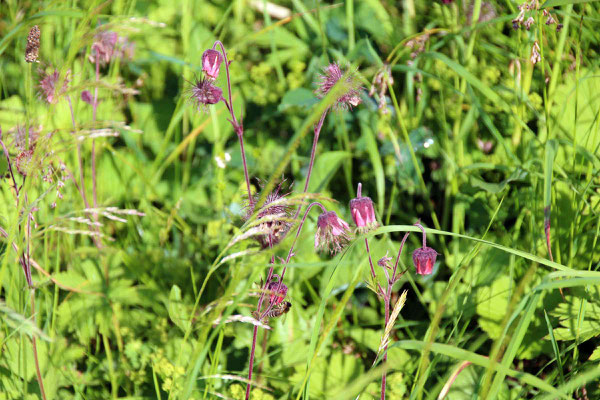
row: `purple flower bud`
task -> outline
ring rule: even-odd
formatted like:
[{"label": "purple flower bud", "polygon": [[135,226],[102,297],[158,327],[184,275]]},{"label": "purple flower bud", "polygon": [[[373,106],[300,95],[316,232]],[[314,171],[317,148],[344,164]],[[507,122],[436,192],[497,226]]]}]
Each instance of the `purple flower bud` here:
[{"label": "purple flower bud", "polygon": [[412,259],[413,257],[413,262],[416,268],[417,274],[424,275],[431,275],[436,259],[438,253],[433,249],[429,247],[425,246],[425,247],[417,249],[413,252]]},{"label": "purple flower bud", "polygon": [[202,69],[208,77],[214,80],[218,77],[221,63],[223,62],[223,58],[220,52],[216,50],[212,49],[208,49],[203,53],[202,58]]},{"label": "purple flower bud", "polygon": [[267,286],[267,290],[270,296],[269,298],[271,304],[276,305],[280,303],[285,299],[288,289],[288,288],[285,284],[275,281],[271,281]]},{"label": "purple flower bud", "polygon": [[372,200],[368,197],[361,197],[361,183],[359,183],[357,193],[357,198],[355,198],[350,201],[350,207],[353,220],[361,233],[364,233],[378,227],[378,223],[375,216]]},{"label": "purple flower bud", "polygon": [[338,217],[334,211],[329,211],[321,214],[318,218],[317,227],[317,231],[315,235],[315,248],[320,251],[328,249],[331,254],[335,254],[343,249],[343,248],[350,240],[350,230],[349,226],[345,221]]}]

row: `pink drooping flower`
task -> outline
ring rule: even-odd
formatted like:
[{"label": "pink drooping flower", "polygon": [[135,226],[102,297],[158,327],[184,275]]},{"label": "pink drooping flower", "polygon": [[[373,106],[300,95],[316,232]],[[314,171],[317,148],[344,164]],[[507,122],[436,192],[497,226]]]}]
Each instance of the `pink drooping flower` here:
[{"label": "pink drooping flower", "polygon": [[206,76],[213,80],[214,80],[218,77],[221,63],[223,62],[223,58],[220,52],[213,49],[209,49],[203,52],[202,59],[202,70],[205,72]]},{"label": "pink drooping flower", "polygon": [[110,31],[102,31],[95,36],[95,40],[93,44],[91,50],[94,61],[97,57],[101,64],[108,64],[113,56],[115,50],[115,46],[118,40],[118,36],[116,32]]},{"label": "pink drooping flower", "polygon": [[267,286],[267,291],[270,297],[269,298],[270,304],[275,305],[279,304],[285,299],[288,289],[286,285],[277,281],[271,281]]},{"label": "pink drooping flower", "polygon": [[414,251],[412,256],[414,265],[415,265],[417,274],[424,275],[429,275],[432,273],[433,269],[436,259],[438,253],[433,249],[429,247],[425,246],[426,247],[419,248]]},{"label": "pink drooping flower", "polygon": [[335,254],[342,250],[349,242],[351,238],[350,226],[342,219],[338,217],[334,211],[323,212],[318,218],[317,225],[317,231],[315,235],[315,248],[320,251],[328,250],[331,254]]},{"label": "pink drooping flower", "polygon": [[346,71],[342,71],[337,63],[332,63],[323,69],[323,74],[319,75],[319,82],[317,82],[317,88],[315,92],[319,98],[324,98],[341,79],[345,74],[346,77],[337,90],[337,97],[333,107],[340,109],[351,109],[361,103],[360,90],[361,92],[362,87],[354,71],[350,71],[346,75]]},{"label": "pink drooping flower", "polygon": [[189,99],[196,104],[196,106],[199,111],[205,108],[209,105],[215,104],[222,100],[223,98],[221,89],[213,84],[210,80],[202,78],[197,78],[189,90],[190,94]]},{"label": "pink drooping flower", "polygon": [[38,72],[40,76],[40,80],[38,86],[40,90],[39,96],[49,104],[55,104],[60,96],[66,92],[68,83],[69,81],[67,73],[63,80],[61,86],[59,81],[60,75],[57,70],[53,70],[53,72],[46,73],[46,70],[39,69]]},{"label": "pink drooping flower", "polygon": [[372,200],[368,197],[361,196],[361,190],[362,184],[359,182],[357,192],[357,198],[352,199],[350,202],[350,208],[353,219],[360,233],[364,233],[377,228],[379,226],[375,216]]}]

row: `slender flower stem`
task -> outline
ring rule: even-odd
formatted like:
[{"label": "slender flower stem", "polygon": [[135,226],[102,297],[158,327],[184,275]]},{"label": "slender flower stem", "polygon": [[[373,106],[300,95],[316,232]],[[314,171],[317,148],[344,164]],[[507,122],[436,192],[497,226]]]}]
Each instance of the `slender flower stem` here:
[{"label": "slender flower stem", "polygon": [[253,337],[250,357],[249,364],[248,380],[246,390],[245,399],[248,400],[250,395],[251,383],[253,366],[254,362],[255,350],[257,337],[258,327],[257,325],[254,325],[253,333]]},{"label": "slender flower stem", "polygon": [[[92,139],[92,154],[91,160],[92,178],[93,200],[93,204],[94,208],[97,208],[97,193],[96,170],[96,158],[95,143],[95,139]],[[96,57],[95,74],[96,84],[94,92],[93,113],[93,122],[96,122],[98,99],[98,94],[99,72],[99,55],[97,51]]]},{"label": "slender flower stem", "polygon": [[365,245],[368,256],[370,268],[371,270],[371,274],[374,280],[376,280],[376,275],[373,264],[367,237],[366,239],[365,237]]},{"label": "slender flower stem", "polygon": [[231,116],[231,122],[237,135],[239,140],[244,171],[249,201],[252,201],[250,184],[247,165],[243,140],[243,122],[238,123],[237,119],[234,112],[232,100],[231,80],[230,78],[229,63],[223,43],[217,40],[213,45],[213,50],[215,50],[217,46],[220,46],[222,55],[223,55],[225,65],[228,93],[228,99],[224,99]]},{"label": "slender flower stem", "polygon": [[[37,342],[35,334],[33,334],[32,339],[32,344],[33,354],[36,371],[36,375],[41,395],[43,400],[46,400],[46,396],[43,381],[39,364],[38,354],[37,349]],[[31,311],[34,322],[36,321],[35,302],[35,289],[31,288]]]},{"label": "slender flower stem", "polygon": [[396,277],[397,268],[400,258],[403,248],[407,239],[410,234],[410,232],[406,232],[402,240],[398,253],[395,263],[392,275],[392,282],[396,282],[399,277]]},{"label": "slender flower stem", "polygon": [[[253,336],[249,363],[248,380],[246,390],[246,394],[245,399],[248,400],[250,394],[252,374],[254,363],[256,344],[258,328],[258,325],[254,325]],[[265,295],[267,286],[270,282],[273,276],[274,265],[275,261],[275,257],[273,255],[271,258],[271,266],[270,266],[266,281],[261,289],[261,292],[257,306],[257,314],[260,320],[265,317],[260,312]],[[272,243],[269,237],[269,247],[272,248]]]},{"label": "slender flower stem", "polygon": [[[90,208],[85,191],[85,186],[84,173],[83,162],[81,154],[81,145],[77,137],[75,137],[77,149],[77,155],[80,173],[80,186],[81,188],[80,193],[84,202],[85,207]],[[71,99],[69,95],[66,96],[68,102],[71,114],[71,118],[74,131],[75,135],[76,128],[76,124],[75,119],[74,112]]]},{"label": "slender flower stem", "polygon": [[[73,175],[69,173],[72,179],[82,198],[84,205],[87,210],[91,208],[86,195],[85,191],[84,168],[81,152],[81,146],[80,142],[76,136],[75,138],[77,149],[77,156],[79,168],[80,176],[80,186],[77,182]],[[73,132],[75,136],[76,130],[76,125],[73,106],[70,96],[66,95],[69,106],[73,128]],[[100,240],[100,235],[93,235],[92,239],[97,248],[100,249],[102,248],[102,244]],[[96,224],[93,229],[98,233],[101,233],[99,228]],[[98,222],[96,216],[95,218],[96,222]]]},{"label": "slender flower stem", "polygon": [[[314,133],[313,143],[311,151],[311,156],[305,184],[303,193],[307,193],[309,185],[311,174],[313,167],[316,154],[316,150],[318,141],[324,120],[327,114],[328,109],[323,112],[317,125],[315,126]],[[302,206],[300,205],[297,210],[294,219],[295,219],[299,216]]]},{"label": "slender flower stem", "polygon": [[[392,285],[389,281],[386,295],[384,300],[385,308],[385,320],[384,331],[388,324],[390,315],[389,311],[390,307],[390,301]],[[382,375],[381,391],[381,395],[380,399],[385,400],[386,388],[386,382],[387,374],[385,370]],[[383,363],[387,362],[387,344],[384,348]]]}]

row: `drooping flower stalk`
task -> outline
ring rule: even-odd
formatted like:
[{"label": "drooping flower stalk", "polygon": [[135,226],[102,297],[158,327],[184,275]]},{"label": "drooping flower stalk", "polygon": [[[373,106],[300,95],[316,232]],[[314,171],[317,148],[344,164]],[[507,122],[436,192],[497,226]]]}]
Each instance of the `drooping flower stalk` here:
[{"label": "drooping flower stalk", "polygon": [[[267,316],[274,306],[281,303],[287,293],[287,286],[283,284],[283,281],[288,264],[293,254],[293,250],[309,212],[315,206],[320,207],[323,212],[327,212],[323,205],[317,202],[313,202],[308,206],[302,219],[299,225],[293,242],[290,248],[280,277],[278,277],[277,282],[273,281],[274,264],[275,260],[273,255],[271,259],[271,266],[268,271],[267,278],[264,284],[261,288],[261,293],[258,301],[257,308],[254,315],[260,321]],[[249,364],[248,381],[246,389],[246,394],[245,398],[249,399],[254,362],[258,329],[258,324],[253,327],[253,337],[250,355]],[[263,312],[261,311],[264,299],[268,291],[270,295],[269,303]]]},{"label": "drooping flower stalk", "polygon": [[[226,73],[228,95],[228,99],[223,98],[223,100],[226,105],[231,116],[229,121],[232,125],[240,143],[240,147],[245,179],[247,188],[248,198],[252,197],[251,191],[246,158],[243,139],[243,121],[241,116],[239,123],[233,110],[231,83],[229,67],[229,63],[223,43],[218,40],[214,42],[212,50],[215,50],[219,45],[224,60]],[[208,69],[214,75],[215,71],[218,75],[218,70],[215,66],[214,56],[212,57],[203,57],[203,68],[206,72]],[[206,68],[204,66],[204,61],[206,60],[208,64]]]},{"label": "drooping flower stalk", "polygon": [[[320,99],[324,98],[339,81],[346,75],[344,82],[344,86],[339,92],[335,101],[332,106],[327,108],[322,114],[319,121],[315,127],[310,159],[303,193],[307,193],[316,155],[316,151],[319,138],[322,127],[327,114],[331,108],[343,110],[351,109],[361,103],[360,92],[362,88],[358,80],[353,72],[344,73],[337,63],[332,63],[323,69],[323,74],[319,75],[319,80],[315,93]],[[295,215],[296,219],[300,213],[301,206],[299,206]]]}]

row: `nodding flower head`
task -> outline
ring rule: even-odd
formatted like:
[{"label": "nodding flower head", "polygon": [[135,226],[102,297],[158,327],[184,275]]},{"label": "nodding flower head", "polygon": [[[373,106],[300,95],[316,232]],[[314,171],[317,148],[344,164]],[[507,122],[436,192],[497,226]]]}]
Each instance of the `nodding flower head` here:
[{"label": "nodding flower head", "polygon": [[375,216],[372,200],[368,197],[361,196],[361,183],[359,183],[357,193],[357,198],[352,199],[350,202],[350,208],[353,219],[357,227],[359,232],[364,233],[377,228],[379,226]]},{"label": "nodding flower head", "polygon": [[417,274],[424,275],[428,275],[432,274],[433,269],[436,259],[438,253],[433,249],[429,247],[425,246],[426,247],[419,248],[414,251],[412,256],[414,265],[415,265]]},{"label": "nodding flower head", "polygon": [[218,77],[221,63],[223,62],[223,58],[220,52],[213,49],[209,49],[203,52],[202,59],[202,69],[208,78],[214,80]]},{"label": "nodding flower head", "polygon": [[95,36],[95,40],[92,46],[91,50],[94,62],[97,58],[101,64],[108,64],[113,56],[115,51],[115,47],[119,37],[116,32],[110,31],[102,31]]},{"label": "nodding flower head", "polygon": [[[284,190],[285,179],[273,190],[268,193],[262,206],[256,215],[257,221],[265,220],[258,225],[259,230],[265,233],[254,236],[263,249],[274,246],[284,239],[293,224],[293,206],[284,198],[290,193]],[[246,221],[252,216],[255,206],[261,197],[261,193],[255,193],[248,201],[246,207],[246,214],[244,218]]]},{"label": "nodding flower head", "polygon": [[32,174],[39,167],[34,159],[34,149],[30,148],[19,153],[15,160],[15,166],[18,172],[23,176],[27,176]]},{"label": "nodding flower head", "polygon": [[267,291],[269,295],[269,300],[272,305],[276,305],[280,303],[285,299],[288,289],[286,285],[277,281],[271,281],[267,286]]},{"label": "nodding flower head", "polygon": [[[360,92],[362,88],[358,79],[356,76],[355,71],[351,71],[347,75],[342,85],[342,88],[339,88],[338,95],[333,108],[344,109],[351,109],[361,103]],[[342,71],[337,63],[332,63],[323,69],[323,74],[319,75],[319,82],[317,82],[317,88],[315,92],[319,98],[324,98],[330,91],[342,78],[345,75],[346,71]]]},{"label": "nodding flower head", "polygon": [[194,102],[198,111],[205,109],[209,105],[217,104],[223,98],[221,89],[213,84],[210,80],[203,78],[196,78],[195,82],[192,83],[189,92],[189,99]]},{"label": "nodding flower head", "polygon": [[323,212],[318,218],[317,225],[317,231],[315,235],[315,248],[320,251],[329,250],[330,254],[335,254],[342,250],[349,242],[351,238],[350,226],[342,219],[338,217],[334,211]]},{"label": "nodding flower head", "polygon": [[68,77],[68,71],[64,79],[61,86],[59,81],[60,75],[57,70],[47,73],[42,69],[38,69],[40,79],[38,87],[40,91],[39,97],[50,104],[55,104],[58,100],[60,96],[66,92],[69,80]]}]

